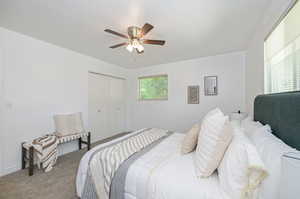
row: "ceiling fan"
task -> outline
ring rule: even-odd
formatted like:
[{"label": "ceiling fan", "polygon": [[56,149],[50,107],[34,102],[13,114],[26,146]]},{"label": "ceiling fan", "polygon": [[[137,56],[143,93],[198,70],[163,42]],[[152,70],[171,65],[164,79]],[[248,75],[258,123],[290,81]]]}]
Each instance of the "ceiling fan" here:
[{"label": "ceiling fan", "polygon": [[133,52],[134,49],[138,54],[140,54],[144,52],[144,48],[142,44],[162,45],[166,44],[164,40],[157,40],[143,39],[143,37],[155,27],[148,23],[147,23],[141,28],[135,26],[131,26],[127,28],[128,35],[125,35],[109,29],[105,29],[104,31],[115,35],[123,38],[128,39],[128,41],[118,44],[109,47],[113,49],[116,48],[123,46],[127,46],[126,49],[131,52]]}]

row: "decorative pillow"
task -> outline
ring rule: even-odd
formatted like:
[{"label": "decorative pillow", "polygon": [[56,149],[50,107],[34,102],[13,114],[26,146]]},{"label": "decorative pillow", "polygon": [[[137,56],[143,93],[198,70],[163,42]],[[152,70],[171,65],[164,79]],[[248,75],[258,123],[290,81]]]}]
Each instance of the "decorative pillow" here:
[{"label": "decorative pillow", "polygon": [[206,114],[203,119],[203,121],[207,118],[214,115],[224,116],[223,112],[218,108],[215,108],[213,109]]},{"label": "decorative pillow", "polygon": [[195,124],[186,134],[183,140],[181,148],[181,152],[182,154],[186,154],[191,152],[196,148],[199,132],[201,127],[200,124]]},{"label": "decorative pillow", "polygon": [[69,114],[55,115],[54,118],[55,125],[56,131],[55,133],[59,136],[66,136],[72,134],[80,133],[84,132],[83,124],[82,119],[81,113],[75,113],[73,114]]},{"label": "decorative pillow", "polygon": [[201,130],[199,134],[197,147],[194,156],[194,161],[196,169],[196,172],[199,177],[207,177],[211,175],[217,168],[232,138],[233,130],[229,121],[228,116],[224,116],[222,112],[216,111],[212,114],[206,116],[202,123]]},{"label": "decorative pillow", "polygon": [[247,136],[263,126],[260,122],[256,122],[254,121],[249,117],[245,118],[247,119],[242,120],[241,125],[241,126],[244,130],[244,131]]},{"label": "decorative pillow", "polygon": [[[218,169],[218,173],[219,177],[220,185],[223,191],[230,196],[231,199],[237,199],[256,198],[257,194],[257,189],[262,181],[266,178],[267,174],[264,164],[260,158],[259,154],[256,148],[247,137],[243,132],[235,132],[234,137],[223,158]],[[235,129],[235,131],[241,131],[236,129]]]},{"label": "decorative pillow", "polygon": [[76,133],[80,133],[84,132],[84,127],[82,117],[82,113],[80,112],[76,113],[70,115],[70,120],[72,124],[73,128]]},{"label": "decorative pillow", "polygon": [[271,129],[269,125],[265,125],[249,135],[249,137],[252,142],[256,147],[258,152],[268,171],[269,175],[263,182],[259,191],[259,198],[278,198],[279,194],[281,178],[282,167],[282,163],[281,159],[284,154],[291,152],[295,152],[297,150],[287,145],[281,140],[275,136],[271,133]]}]

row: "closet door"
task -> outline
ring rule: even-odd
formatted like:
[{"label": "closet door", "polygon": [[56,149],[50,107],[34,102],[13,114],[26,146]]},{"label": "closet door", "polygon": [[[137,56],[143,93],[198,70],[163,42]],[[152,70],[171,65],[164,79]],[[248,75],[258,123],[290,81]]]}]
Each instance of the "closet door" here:
[{"label": "closet door", "polygon": [[3,173],[4,161],[4,140],[4,109],[3,111],[4,107],[4,87],[3,83],[4,79],[4,70],[3,57],[3,53],[1,45],[0,47],[0,175],[1,177]]},{"label": "closet door", "polygon": [[110,136],[111,132],[109,122],[109,117],[108,117],[110,109],[108,104],[110,103],[110,82],[109,77],[97,74],[89,73],[88,84],[88,102],[89,122],[89,126],[92,133],[92,141],[94,142],[105,138]]},{"label": "closet door", "polygon": [[126,102],[125,93],[125,80],[116,78],[110,78],[110,123],[111,131],[112,135],[114,135],[125,131],[125,100]]}]

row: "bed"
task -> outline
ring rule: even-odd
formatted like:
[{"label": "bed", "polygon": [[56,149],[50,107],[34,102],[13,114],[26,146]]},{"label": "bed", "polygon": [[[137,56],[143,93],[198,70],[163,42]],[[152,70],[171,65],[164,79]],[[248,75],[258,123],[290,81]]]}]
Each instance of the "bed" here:
[{"label": "bed", "polygon": [[[111,193],[111,198],[119,198],[129,199],[148,198],[163,199],[167,198],[178,199],[186,198],[193,199],[205,198],[216,199],[228,198],[223,197],[218,186],[218,178],[216,174],[214,174],[210,177],[205,179],[200,179],[196,177],[195,171],[193,164],[192,153],[183,157],[180,153],[180,144],[184,136],[182,133],[174,133],[163,140],[157,145],[134,161],[125,166],[123,165],[129,162],[125,162],[119,169],[112,184]],[[93,152],[104,146],[99,146],[86,154],[82,160],[78,171],[77,180],[77,193],[79,197],[83,197],[83,191],[86,172],[88,165],[87,163]],[[112,142],[117,142],[126,139],[129,135]],[[119,197],[117,193],[122,193],[125,195]],[[113,143],[105,143],[109,145]],[[125,177],[121,175],[126,175]]]},{"label": "bed", "polygon": [[287,144],[292,147],[300,151],[300,91],[290,92],[257,96],[254,103],[254,120],[262,123],[263,124],[269,124],[272,128],[272,133],[277,137],[282,140]]},{"label": "bed", "polygon": [[[184,134],[156,129],[141,129],[130,134],[96,147],[85,154],[80,163],[77,175],[76,184],[77,194],[79,198],[120,199],[180,199],[184,198],[195,199],[229,199],[228,195],[224,193],[220,187],[218,176],[216,172],[208,178],[198,178],[193,164],[193,153],[184,156],[180,154],[180,144],[184,138]],[[272,128],[274,127],[274,135],[285,141],[285,143],[299,150],[300,148],[300,117],[295,117],[300,115],[300,92],[288,93],[258,96],[255,101],[254,108],[254,120],[261,122],[263,124],[271,124]],[[110,160],[107,153],[95,158],[95,154],[99,154],[102,149],[110,146],[119,144],[133,136],[142,135],[146,131],[151,131],[158,132],[159,136],[137,151],[132,153],[119,164],[117,159]],[[102,157],[114,167],[115,171],[111,171],[109,175],[104,177],[104,179],[92,179],[95,174],[103,177],[102,171],[109,169],[99,166],[99,157]],[[108,194],[105,194],[105,189],[106,181],[109,182]],[[269,189],[266,184],[264,189]],[[90,174],[94,172],[94,175]],[[93,181],[98,183],[92,183]]]}]

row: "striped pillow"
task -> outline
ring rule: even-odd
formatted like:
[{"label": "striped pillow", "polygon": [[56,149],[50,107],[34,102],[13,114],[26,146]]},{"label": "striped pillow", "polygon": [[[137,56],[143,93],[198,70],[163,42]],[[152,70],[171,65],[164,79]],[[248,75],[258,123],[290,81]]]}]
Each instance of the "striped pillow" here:
[{"label": "striped pillow", "polygon": [[206,117],[202,123],[201,130],[199,134],[197,147],[194,156],[194,161],[196,169],[197,175],[200,177],[208,177],[216,170],[220,163],[223,157],[226,150],[232,139],[233,135],[233,129],[229,121],[228,116],[224,116],[224,115],[217,112]]}]

